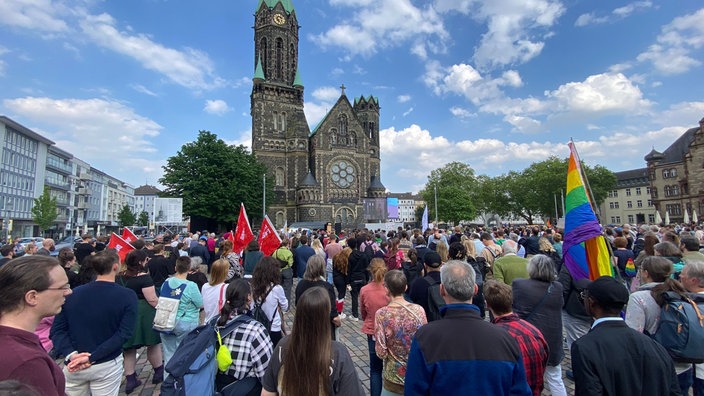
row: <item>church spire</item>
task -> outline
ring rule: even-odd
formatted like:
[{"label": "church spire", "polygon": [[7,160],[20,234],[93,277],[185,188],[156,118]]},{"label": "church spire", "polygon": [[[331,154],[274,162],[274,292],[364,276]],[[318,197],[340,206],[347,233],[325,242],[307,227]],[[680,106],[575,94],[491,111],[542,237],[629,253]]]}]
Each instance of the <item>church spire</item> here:
[{"label": "church spire", "polygon": [[298,68],[296,70],[295,77],[293,85],[295,87],[303,87],[302,81],[300,77],[300,72]]},{"label": "church spire", "polygon": [[269,9],[273,9],[278,3],[281,3],[285,11],[289,14],[294,11],[294,6],[293,8],[292,0],[259,0],[256,10],[260,9],[263,3],[265,3]]},{"label": "church spire", "polygon": [[255,69],[255,73],[253,79],[256,80],[264,80],[265,78],[263,70],[261,63],[261,56],[258,56],[256,68]]}]

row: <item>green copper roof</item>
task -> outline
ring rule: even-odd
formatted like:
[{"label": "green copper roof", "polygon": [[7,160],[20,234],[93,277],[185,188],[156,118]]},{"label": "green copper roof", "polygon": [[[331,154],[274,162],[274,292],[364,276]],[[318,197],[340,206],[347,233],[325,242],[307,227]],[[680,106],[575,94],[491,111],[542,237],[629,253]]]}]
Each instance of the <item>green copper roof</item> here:
[{"label": "green copper roof", "polygon": [[294,8],[291,0],[259,0],[256,10],[260,10],[262,3],[266,3],[267,7],[271,9],[273,9],[276,5],[276,4],[280,2],[284,8],[284,9],[289,15],[294,9]]},{"label": "green copper roof", "polygon": [[254,79],[260,79],[264,80],[265,78],[263,71],[263,69],[261,63],[261,58],[259,57],[258,56],[256,68],[255,70]]},{"label": "green copper roof", "polygon": [[298,86],[303,87],[303,85],[300,76],[300,72],[297,68],[294,81],[293,86]]}]

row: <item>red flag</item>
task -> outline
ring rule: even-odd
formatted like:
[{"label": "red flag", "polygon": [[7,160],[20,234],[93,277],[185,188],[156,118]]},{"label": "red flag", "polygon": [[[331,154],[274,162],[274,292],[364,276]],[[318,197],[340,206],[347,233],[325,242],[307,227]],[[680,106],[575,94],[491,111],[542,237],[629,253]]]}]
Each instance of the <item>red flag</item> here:
[{"label": "red flag", "polygon": [[115,249],[117,253],[120,258],[120,262],[123,263],[127,254],[131,251],[135,249],[133,246],[118,235],[114,233],[112,233],[107,247]]},{"label": "red flag", "polygon": [[269,256],[281,245],[281,240],[267,214],[262,223],[258,239],[258,242],[260,246],[260,250],[266,255]]},{"label": "red flag", "polygon": [[233,253],[241,254],[244,249],[250,241],[254,239],[254,235],[251,228],[248,218],[246,214],[245,208],[243,203],[241,203],[241,209],[239,215],[236,229],[233,242]]},{"label": "red flag", "polygon": [[124,226],[121,238],[127,242],[130,243],[139,239],[129,228],[125,227]]}]

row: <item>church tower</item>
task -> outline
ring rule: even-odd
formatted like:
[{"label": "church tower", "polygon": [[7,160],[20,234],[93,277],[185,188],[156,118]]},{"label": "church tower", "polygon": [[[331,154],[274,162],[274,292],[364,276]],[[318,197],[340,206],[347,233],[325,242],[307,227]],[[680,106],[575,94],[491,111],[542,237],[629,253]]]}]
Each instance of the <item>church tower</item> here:
[{"label": "church tower", "polygon": [[270,203],[268,212],[275,224],[295,221],[296,185],[305,179],[309,171],[309,139],[310,130],[303,110],[304,100],[304,89],[298,70],[298,57],[299,27],[295,11],[291,0],[260,0],[255,11],[254,38],[254,74],[251,98],[252,134],[252,149],[257,158],[268,166],[270,175],[274,181],[274,197]]}]

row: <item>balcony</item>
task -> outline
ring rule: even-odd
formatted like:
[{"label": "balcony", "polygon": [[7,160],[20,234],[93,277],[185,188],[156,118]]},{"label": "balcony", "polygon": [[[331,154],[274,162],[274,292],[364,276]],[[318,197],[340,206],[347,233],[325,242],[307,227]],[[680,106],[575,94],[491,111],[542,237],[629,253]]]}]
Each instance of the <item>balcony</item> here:
[{"label": "balcony", "polygon": [[90,206],[91,205],[87,202],[79,202],[76,207],[77,209],[81,209],[84,210],[89,208]]},{"label": "balcony", "polygon": [[72,173],[72,165],[59,161],[51,157],[47,158],[46,166],[47,168],[58,172],[63,174],[68,175]]},{"label": "balcony", "polygon": [[54,188],[67,191],[70,190],[70,184],[66,181],[62,181],[54,178],[50,178],[49,177],[45,178],[45,184],[49,186],[50,187],[54,187]]},{"label": "balcony", "polygon": [[80,187],[77,192],[78,195],[92,195],[92,192],[89,188],[85,187]]},{"label": "balcony", "polygon": [[87,180],[87,181],[91,180],[91,178],[89,172],[83,171],[78,174],[78,178],[81,180]]}]

